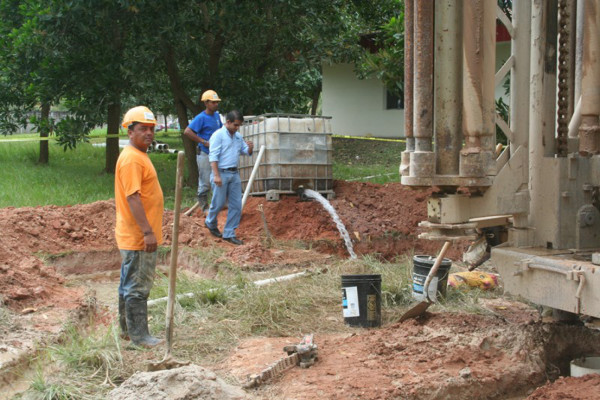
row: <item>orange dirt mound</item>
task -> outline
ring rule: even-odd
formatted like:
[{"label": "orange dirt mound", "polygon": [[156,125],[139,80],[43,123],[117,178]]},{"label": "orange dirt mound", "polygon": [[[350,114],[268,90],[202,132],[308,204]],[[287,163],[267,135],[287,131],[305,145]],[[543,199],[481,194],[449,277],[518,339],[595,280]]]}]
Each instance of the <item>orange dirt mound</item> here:
[{"label": "orange dirt mound", "polygon": [[[67,252],[79,252],[116,249],[114,237],[115,208],[113,200],[64,207],[50,206],[0,209],[0,230],[3,234],[0,243],[0,295],[4,303],[11,307],[19,308],[56,301],[63,296],[70,297],[76,290],[62,287],[63,279],[52,267],[44,265],[40,258]],[[440,244],[417,239],[417,223],[426,218],[426,205],[424,201],[428,192],[413,191],[397,183],[382,185],[366,183],[335,181],[336,198],[331,202],[350,234],[357,254],[376,254],[384,258],[392,258],[413,250],[432,255],[439,251]],[[238,234],[246,243],[239,248],[232,248],[228,254],[231,259],[244,265],[276,262],[283,257],[280,253],[264,247],[265,230],[263,219],[258,209],[258,204],[263,204],[265,220],[269,231],[274,239],[287,241],[296,240],[311,242],[312,247],[327,252],[347,256],[347,251],[331,217],[316,201],[302,202],[295,196],[283,196],[279,202],[270,202],[261,197],[249,198],[244,210]],[[198,212],[190,217],[182,216],[179,236],[180,244],[192,247],[204,246],[215,241],[220,245],[230,248],[230,244],[212,237],[204,227],[203,217]],[[164,217],[163,234],[165,245],[170,245],[173,214],[167,210]],[[227,216],[225,211],[219,217],[219,228],[223,228]],[[457,258],[463,249],[457,246],[449,256]]]}]

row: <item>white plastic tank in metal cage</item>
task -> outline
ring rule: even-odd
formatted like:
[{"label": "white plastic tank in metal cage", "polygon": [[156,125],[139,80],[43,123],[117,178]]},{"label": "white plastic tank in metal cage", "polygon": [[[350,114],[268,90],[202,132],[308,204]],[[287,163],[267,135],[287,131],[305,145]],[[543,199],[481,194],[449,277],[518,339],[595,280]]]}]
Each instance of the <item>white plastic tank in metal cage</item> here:
[{"label": "white plastic tank in metal cage", "polygon": [[330,198],[334,197],[332,170],[332,136],[331,117],[295,114],[265,114],[247,118],[240,130],[244,140],[253,140],[255,152],[251,157],[241,157],[239,167],[242,184],[245,190],[261,146],[265,145],[265,152],[259,166],[250,191],[250,195],[265,195],[268,200],[278,200],[281,194],[294,194],[299,187],[309,188],[320,193],[325,197]]}]

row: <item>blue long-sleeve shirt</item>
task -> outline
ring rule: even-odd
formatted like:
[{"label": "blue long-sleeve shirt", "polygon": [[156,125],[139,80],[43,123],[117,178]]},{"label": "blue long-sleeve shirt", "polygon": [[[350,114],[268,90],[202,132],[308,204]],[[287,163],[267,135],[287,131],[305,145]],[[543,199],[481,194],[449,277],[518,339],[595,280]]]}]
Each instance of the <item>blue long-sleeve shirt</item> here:
[{"label": "blue long-sleeve shirt", "polygon": [[210,162],[218,162],[218,168],[223,169],[235,167],[238,167],[239,155],[249,155],[249,149],[242,136],[239,132],[235,132],[232,136],[224,125],[223,127],[214,132],[210,138],[209,159]]}]

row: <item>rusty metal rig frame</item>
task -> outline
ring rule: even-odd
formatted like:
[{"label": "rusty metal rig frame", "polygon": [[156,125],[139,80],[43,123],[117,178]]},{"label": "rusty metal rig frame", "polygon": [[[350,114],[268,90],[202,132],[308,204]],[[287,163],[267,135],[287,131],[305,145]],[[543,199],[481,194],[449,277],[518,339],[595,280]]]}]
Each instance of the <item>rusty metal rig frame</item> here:
[{"label": "rusty metal rig frame", "polygon": [[[417,188],[437,187],[437,192],[428,199],[428,220],[421,223],[425,231],[420,237],[434,240],[475,239],[491,228],[504,231],[502,243],[492,248],[491,261],[501,273],[506,291],[523,297],[537,304],[572,313],[600,317],[600,202],[600,0],[514,0],[511,16],[505,15],[494,0],[406,0],[405,6],[405,128],[407,143],[400,166],[402,184]],[[511,37],[511,55],[499,70],[495,69],[496,23],[504,24]],[[494,90],[510,74],[510,115],[508,121],[496,114]],[[505,133],[509,144],[503,148],[496,145],[496,125]]]}]

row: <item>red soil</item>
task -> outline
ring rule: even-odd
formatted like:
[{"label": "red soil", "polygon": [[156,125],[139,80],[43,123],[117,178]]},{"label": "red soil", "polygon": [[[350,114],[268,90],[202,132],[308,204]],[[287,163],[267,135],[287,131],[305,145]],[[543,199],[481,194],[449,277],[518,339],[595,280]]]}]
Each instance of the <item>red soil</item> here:
[{"label": "red soil", "polygon": [[[472,398],[498,397],[498,393],[510,391],[516,381],[544,382],[543,366],[532,367],[531,358],[523,344],[528,342],[525,326],[535,319],[534,313],[516,307],[509,312],[515,319],[463,314],[432,315],[421,321],[411,321],[342,337],[317,337],[322,361],[309,370],[291,369],[273,390],[285,398],[355,398],[368,399],[391,398],[436,398],[439,386],[444,385],[447,395]],[[100,201],[92,204],[63,207],[54,206],[0,209],[0,303],[16,311],[34,308],[75,309],[83,303],[83,290],[77,287],[66,287],[64,276],[42,261],[44,257],[69,252],[117,251],[113,233],[115,218],[114,201]],[[297,197],[283,197],[277,202],[268,202],[263,198],[250,198],[246,205],[238,235],[246,243],[238,248],[213,237],[205,229],[202,215],[182,216],[179,237],[181,246],[197,247],[215,243],[230,250],[224,256],[239,265],[287,263],[292,257],[295,262],[309,262],[316,257],[332,254],[348,256],[343,242],[330,216],[317,202],[300,202]],[[336,181],[335,186],[336,197],[332,202],[350,234],[357,254],[375,254],[388,260],[412,252],[435,255],[442,244],[418,240],[418,222],[426,219],[426,192],[413,191],[397,183],[382,185]],[[531,399],[598,398],[599,378],[562,379],[533,393]],[[257,207],[262,204],[268,229],[275,240],[308,242],[323,255],[305,251],[280,251],[266,246],[264,222]],[[257,373],[255,360],[248,360],[241,356],[239,365],[230,364],[231,372]],[[173,214],[166,211],[163,228],[166,246],[170,244]],[[456,245],[448,256],[456,261],[465,246]],[[273,353],[265,355],[272,362],[282,355]],[[220,229],[225,223],[225,212],[219,218]]]}]

